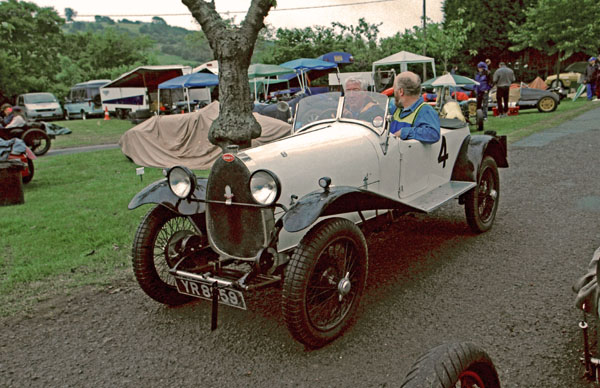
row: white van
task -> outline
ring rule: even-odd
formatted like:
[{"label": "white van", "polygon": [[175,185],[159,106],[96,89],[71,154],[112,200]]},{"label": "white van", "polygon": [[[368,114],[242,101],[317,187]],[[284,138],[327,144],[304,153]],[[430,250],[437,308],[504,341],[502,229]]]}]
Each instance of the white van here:
[{"label": "white van", "polygon": [[102,108],[102,104],[100,96],[100,88],[110,82],[110,80],[92,80],[85,82],[79,83],[72,87],[68,95],[65,99],[64,109],[65,111],[65,118],[68,119],[80,118],[84,120],[88,117],[98,116],[102,116],[104,112]]}]

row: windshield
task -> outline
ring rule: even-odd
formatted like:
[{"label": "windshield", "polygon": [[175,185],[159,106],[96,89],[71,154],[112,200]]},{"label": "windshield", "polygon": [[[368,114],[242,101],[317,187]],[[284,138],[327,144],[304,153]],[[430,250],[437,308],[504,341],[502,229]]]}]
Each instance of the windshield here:
[{"label": "windshield", "polygon": [[[339,118],[362,121],[376,128],[382,128],[384,124],[384,117],[387,109],[388,99],[385,95],[378,93],[362,91],[348,91],[345,95],[343,107]],[[301,99],[297,106],[294,127],[294,132],[312,122],[324,120],[336,120],[338,108],[341,96],[341,92],[332,92],[315,95]]]},{"label": "windshield", "polygon": [[40,94],[35,94],[25,95],[24,98],[24,102],[30,104],[42,103],[53,102],[57,102],[56,98],[51,94],[49,93],[38,93]]}]

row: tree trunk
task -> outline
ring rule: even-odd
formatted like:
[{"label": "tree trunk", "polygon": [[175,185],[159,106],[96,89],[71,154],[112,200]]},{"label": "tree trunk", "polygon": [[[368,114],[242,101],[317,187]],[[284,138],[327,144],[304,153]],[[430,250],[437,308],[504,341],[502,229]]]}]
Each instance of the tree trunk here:
[{"label": "tree trunk", "polygon": [[252,0],[246,17],[239,27],[225,23],[216,11],[214,1],[194,0],[182,0],[199,23],[208,41],[219,64],[219,96],[220,110],[218,118],[211,125],[208,138],[210,142],[223,148],[230,144],[236,144],[242,147],[249,147],[251,139],[259,137],[262,129],[252,114],[253,103],[251,97],[249,84],[248,71],[258,33],[264,26],[264,19],[271,7],[275,5],[275,0]]}]

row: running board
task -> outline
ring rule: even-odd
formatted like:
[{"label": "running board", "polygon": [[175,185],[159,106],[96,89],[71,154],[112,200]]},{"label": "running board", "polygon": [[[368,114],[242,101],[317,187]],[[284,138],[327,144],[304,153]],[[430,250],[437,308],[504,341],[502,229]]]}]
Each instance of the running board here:
[{"label": "running board", "polygon": [[431,191],[413,199],[404,203],[412,207],[428,213],[433,211],[447,202],[463,194],[476,186],[476,182],[451,181]]}]

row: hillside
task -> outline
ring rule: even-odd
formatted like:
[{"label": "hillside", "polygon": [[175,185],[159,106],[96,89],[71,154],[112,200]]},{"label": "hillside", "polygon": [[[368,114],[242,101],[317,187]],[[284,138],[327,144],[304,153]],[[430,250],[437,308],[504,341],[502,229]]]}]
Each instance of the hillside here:
[{"label": "hillside", "polygon": [[146,36],[154,42],[153,56],[158,65],[179,64],[195,66],[213,59],[212,51],[202,32],[189,30],[180,27],[170,26],[161,18],[155,17],[151,23],[123,19],[115,21],[108,17],[96,17],[96,21],[90,22],[75,21],[66,23],[63,27],[64,33],[93,32],[98,32],[108,28],[112,28],[120,32],[125,32],[133,36]]}]

